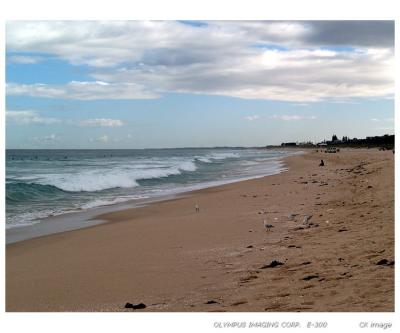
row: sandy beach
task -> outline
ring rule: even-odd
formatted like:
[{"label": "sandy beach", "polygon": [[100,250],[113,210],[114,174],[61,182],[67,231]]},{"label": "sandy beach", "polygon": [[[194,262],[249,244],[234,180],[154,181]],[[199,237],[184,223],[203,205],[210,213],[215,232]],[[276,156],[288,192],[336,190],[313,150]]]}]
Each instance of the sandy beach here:
[{"label": "sandy beach", "polygon": [[[136,311],[123,308],[127,302],[146,304],[146,308],[138,311],[273,311],[394,311],[394,154],[390,151],[345,149],[336,154],[327,154],[310,150],[303,155],[286,158],[288,171],[280,174],[197,191],[180,198],[154,203],[144,207],[115,212],[99,216],[109,222],[84,229],[46,236],[6,245],[6,311]],[[267,230],[264,226],[264,220],[274,226]],[[318,167],[320,159],[324,159],[325,167]],[[200,212],[194,211],[197,202]]]}]

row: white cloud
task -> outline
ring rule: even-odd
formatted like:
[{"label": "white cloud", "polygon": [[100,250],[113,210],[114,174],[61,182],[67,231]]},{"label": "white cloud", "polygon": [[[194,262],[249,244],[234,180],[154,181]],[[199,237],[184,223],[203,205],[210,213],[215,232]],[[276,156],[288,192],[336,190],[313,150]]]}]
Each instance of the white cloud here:
[{"label": "white cloud", "polygon": [[80,126],[105,127],[116,127],[123,126],[124,124],[121,120],[117,119],[110,119],[104,118],[100,118],[98,119],[89,119],[81,121],[79,123]]},{"label": "white cloud", "polygon": [[63,123],[71,125],[94,127],[119,127],[124,125],[123,121],[119,119],[100,118],[80,120],[80,121],[68,119],[66,120],[50,117],[43,117],[39,115],[37,111],[29,110],[22,111],[6,111],[6,118],[8,122],[25,125],[31,124],[40,125],[48,125],[60,123]]},{"label": "white cloud", "polygon": [[110,140],[109,139],[108,135],[104,135],[102,136],[97,138],[96,141],[104,143],[106,143]]},{"label": "white cloud", "polygon": [[[84,100],[103,99],[123,99],[156,98],[167,92],[174,92],[230,96],[242,98],[306,102],[312,102],[330,99],[346,99],[354,97],[390,97],[394,91],[394,79],[393,22],[331,22],[315,21],[301,22],[211,21],[200,27],[169,21],[67,21],[25,22],[9,22],[6,31],[7,50],[14,52],[40,52],[57,56],[75,65],[87,65],[91,68],[90,75],[98,82],[73,82],[63,85],[33,85],[7,84],[7,94]],[[343,51],[335,49],[327,50],[323,46],[350,46]]]},{"label": "white cloud", "polygon": [[274,115],[270,118],[285,121],[291,121],[308,120],[314,120],[317,118],[314,116],[309,116],[291,115]]},{"label": "white cloud", "polygon": [[26,111],[6,111],[6,118],[8,122],[12,122],[20,124],[36,124],[45,125],[59,123],[61,122],[61,120],[56,118],[47,117],[43,117],[39,115],[38,115],[36,111],[28,110],[24,110]]},{"label": "white cloud", "polygon": [[49,142],[58,141],[60,139],[55,133],[49,135],[41,137],[34,137],[33,139],[34,141],[43,142]]},{"label": "white cloud", "polygon": [[253,121],[259,119],[259,116],[257,115],[249,115],[251,116],[246,116],[243,118],[249,121]]},{"label": "white cloud", "polygon": [[25,64],[35,64],[43,60],[43,58],[39,56],[35,56],[17,55],[13,55],[8,57],[7,56],[7,61],[12,63]]},{"label": "white cloud", "polygon": [[44,140],[47,141],[52,141],[57,140],[57,136],[55,134],[51,134],[51,135],[43,137]]},{"label": "white cloud", "polygon": [[393,127],[385,126],[387,127],[377,127],[373,129],[379,131],[384,131],[388,134],[390,133],[394,133],[395,129],[393,125]]},{"label": "white cloud", "polygon": [[100,81],[94,81],[90,82],[82,81],[72,81],[67,84],[63,85],[37,84],[20,84],[12,83],[6,84],[7,95],[23,95],[27,96],[51,98],[85,100],[108,99],[143,99],[156,98],[159,96],[154,92],[149,92],[144,90],[142,86],[134,83],[113,83],[111,84]]},{"label": "white cloud", "polygon": [[343,99],[355,97],[364,97],[387,96],[392,94],[394,90],[393,80],[393,54],[389,51],[379,59],[374,59],[364,51],[335,53],[330,51],[328,56],[321,51],[295,50],[279,51],[247,50],[241,52],[235,51],[231,55],[225,54],[221,51],[217,52],[213,60],[182,65],[144,64],[140,66],[125,67],[115,71],[105,69],[93,71],[92,75],[97,79],[112,82],[129,82],[133,80],[140,85],[148,87],[155,87],[160,91],[171,91],[175,92],[230,96],[251,99],[262,99],[304,102],[313,102],[328,99]]},{"label": "white cloud", "polygon": [[372,118],[369,120],[376,122],[394,122],[394,118]]}]

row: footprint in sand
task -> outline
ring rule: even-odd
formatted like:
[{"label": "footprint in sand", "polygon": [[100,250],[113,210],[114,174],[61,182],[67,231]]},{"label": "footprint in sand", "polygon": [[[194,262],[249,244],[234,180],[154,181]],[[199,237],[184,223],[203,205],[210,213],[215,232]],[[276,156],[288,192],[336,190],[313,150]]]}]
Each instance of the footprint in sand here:
[{"label": "footprint in sand", "polygon": [[244,277],[240,279],[240,283],[243,283],[241,284],[247,283],[253,280],[258,278],[258,276],[254,275],[249,275],[251,276]]}]

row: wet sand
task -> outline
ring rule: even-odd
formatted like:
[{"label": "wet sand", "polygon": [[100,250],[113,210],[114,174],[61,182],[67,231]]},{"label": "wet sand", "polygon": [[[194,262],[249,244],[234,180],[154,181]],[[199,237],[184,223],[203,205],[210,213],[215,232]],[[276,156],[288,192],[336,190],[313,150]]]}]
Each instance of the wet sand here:
[{"label": "wet sand", "polygon": [[[289,171],[282,174],[196,191],[185,197],[154,203],[149,206],[110,213],[98,217],[110,223],[9,244],[6,248],[6,311],[135,311],[123,308],[126,302],[147,304],[146,311],[394,311],[394,156],[391,151],[348,149],[336,154],[317,153],[313,150],[304,155],[286,158]],[[317,167],[321,158],[325,160],[325,167]],[[264,221],[274,226],[268,230],[264,227]],[[200,210],[197,214],[194,208],[197,202]],[[305,223],[304,215],[313,216]]]}]

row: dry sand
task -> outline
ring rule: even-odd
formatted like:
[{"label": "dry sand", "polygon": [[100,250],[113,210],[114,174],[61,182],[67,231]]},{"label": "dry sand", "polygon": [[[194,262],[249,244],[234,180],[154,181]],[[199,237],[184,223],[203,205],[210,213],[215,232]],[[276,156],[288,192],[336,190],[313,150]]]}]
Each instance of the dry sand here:
[{"label": "dry sand", "polygon": [[[186,197],[155,203],[145,207],[106,214],[101,217],[111,222],[94,227],[37,238],[8,245],[6,249],[6,311],[133,311],[123,309],[126,302],[147,304],[146,309],[138,311],[394,311],[394,264],[390,265],[394,258],[394,156],[391,151],[365,150],[343,150],[337,154],[327,154],[311,151],[305,155],[287,158],[289,171],[281,174],[193,192]],[[272,268],[260,268],[274,260],[284,263]],[[264,219],[275,227],[267,232],[263,224]],[[303,224],[304,215],[313,215],[307,224]],[[325,167],[317,167],[321,157],[326,161]],[[376,265],[381,259],[387,259],[390,264]],[[200,213],[195,212],[196,201],[199,205]],[[299,214],[291,220],[288,214]]]}]

